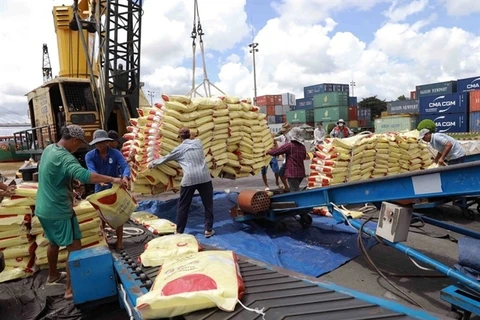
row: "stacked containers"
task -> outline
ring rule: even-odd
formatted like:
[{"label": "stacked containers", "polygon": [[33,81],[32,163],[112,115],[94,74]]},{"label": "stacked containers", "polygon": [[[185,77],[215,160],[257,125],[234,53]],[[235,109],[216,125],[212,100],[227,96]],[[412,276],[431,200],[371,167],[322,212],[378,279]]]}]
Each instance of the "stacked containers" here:
[{"label": "stacked containers", "polygon": [[389,116],[378,119],[375,120],[375,133],[393,132],[397,132],[405,130],[412,130],[416,128],[418,122],[419,106],[419,100],[410,100],[405,100],[393,101],[387,102],[387,112]]},{"label": "stacked containers", "polygon": [[361,128],[369,128],[371,125],[371,109],[365,108],[357,108],[358,122],[358,127]]},{"label": "stacked containers", "polygon": [[290,109],[293,111],[294,110],[313,110],[313,97],[309,98],[296,99],[296,103],[294,107]]},{"label": "stacked containers", "polygon": [[452,94],[448,94],[437,96],[421,96],[419,100],[420,117],[419,120],[430,119],[434,121],[438,132],[444,133],[465,132],[467,131],[468,121],[468,93],[454,93]]},{"label": "stacked containers", "polygon": [[469,124],[470,132],[480,132],[480,76],[472,77],[473,78],[459,79],[457,82],[457,90],[459,93],[462,92],[468,94],[469,106]]},{"label": "stacked containers", "polygon": [[314,126],[314,114],[313,110],[293,110],[295,111],[291,111],[287,112],[286,117],[286,122],[290,124],[302,124],[300,125],[306,124],[312,126]]},{"label": "stacked containers", "polygon": [[349,101],[348,92],[336,91],[338,92],[328,92],[315,95],[313,103],[314,105],[314,122],[324,122],[324,126],[329,126],[325,123],[336,123],[340,119],[344,119],[348,124],[349,116],[348,103]]},{"label": "stacked containers", "polygon": [[282,105],[282,95],[265,95],[259,96],[255,99],[255,105],[259,107],[259,111],[267,115],[267,120],[268,124],[276,124],[285,122],[285,115],[286,111],[290,109],[290,107],[287,108]]}]

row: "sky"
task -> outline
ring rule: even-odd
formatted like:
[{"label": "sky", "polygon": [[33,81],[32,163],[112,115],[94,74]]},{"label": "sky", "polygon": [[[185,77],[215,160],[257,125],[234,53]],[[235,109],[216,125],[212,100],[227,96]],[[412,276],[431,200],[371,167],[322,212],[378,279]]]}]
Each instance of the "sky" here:
[{"label": "sky", "polygon": [[[298,98],[303,98],[303,87],[319,83],[349,83],[355,81],[354,95],[360,99],[374,95],[382,99],[393,100],[414,90],[416,85],[471,77],[480,75],[480,1],[476,0],[210,0],[198,0],[201,21],[204,32],[206,68],[209,81],[230,96],[253,97],[254,91],[252,55],[247,45],[253,42],[259,43],[256,57],[257,95],[291,92]],[[70,5],[71,0],[0,0],[0,42],[3,48],[0,63],[0,122],[27,122],[27,101],[25,94],[42,84],[42,43],[48,43],[54,76],[59,73],[57,48],[52,16],[52,6],[60,4]],[[186,94],[192,87],[192,48],[193,0],[173,0],[169,1],[145,0],[142,27],[141,79],[145,84],[144,91],[154,91],[153,102],[159,102],[161,94]],[[196,83],[203,81],[202,58],[197,44],[196,69]],[[213,87],[212,94],[221,94]]]}]

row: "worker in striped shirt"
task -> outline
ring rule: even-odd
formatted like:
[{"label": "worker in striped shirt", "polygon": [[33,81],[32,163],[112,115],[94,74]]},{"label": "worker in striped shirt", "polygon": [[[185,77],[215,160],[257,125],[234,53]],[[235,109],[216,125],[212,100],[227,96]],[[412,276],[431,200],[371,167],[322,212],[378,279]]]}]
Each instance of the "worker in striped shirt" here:
[{"label": "worker in striped shirt", "polygon": [[150,163],[149,168],[154,168],[164,163],[171,161],[177,161],[182,168],[183,172],[183,177],[181,183],[180,196],[177,211],[177,233],[183,233],[187,224],[188,214],[192,200],[195,191],[198,190],[200,196],[205,209],[205,237],[209,238],[215,233],[213,229],[213,188],[212,179],[206,163],[201,140],[192,139],[189,128],[183,128],[179,130],[179,137],[182,141],[182,143],[165,156]]}]

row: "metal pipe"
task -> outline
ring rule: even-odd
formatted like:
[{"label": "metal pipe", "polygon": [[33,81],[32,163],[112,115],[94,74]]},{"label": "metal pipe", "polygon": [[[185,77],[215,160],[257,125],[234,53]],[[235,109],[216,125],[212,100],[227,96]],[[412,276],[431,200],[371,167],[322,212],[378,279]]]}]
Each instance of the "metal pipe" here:
[{"label": "metal pipe", "polygon": [[434,219],[424,216],[419,214],[413,213],[413,216],[418,218],[422,220],[424,222],[428,224],[434,225],[438,227],[458,233],[467,236],[478,239],[480,239],[480,233],[464,228],[450,224]]},{"label": "metal pipe", "polygon": [[[480,283],[471,278],[464,275],[456,270],[449,267],[419,252],[401,243],[393,243],[382,239],[384,244],[385,244],[396,249],[410,257],[426,264],[434,268],[441,273],[445,274],[449,277],[454,279],[463,284],[469,288],[475,291],[480,293]],[[357,229],[360,230],[362,222],[358,220],[349,220],[350,224]],[[363,232],[375,238],[375,231],[372,230],[364,226],[363,228]]]}]

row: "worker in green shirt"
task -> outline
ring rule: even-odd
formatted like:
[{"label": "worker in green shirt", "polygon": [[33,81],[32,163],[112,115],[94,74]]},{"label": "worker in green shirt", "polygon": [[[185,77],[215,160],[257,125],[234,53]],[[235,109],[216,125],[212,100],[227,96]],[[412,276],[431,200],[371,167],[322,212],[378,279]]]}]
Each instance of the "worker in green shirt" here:
[{"label": "worker in green shirt", "polygon": [[93,173],[82,167],[73,155],[85,141],[85,137],[83,129],[75,124],[62,128],[60,141],[45,148],[39,163],[38,175],[38,187],[35,210],[35,214],[41,223],[46,239],[50,242],[47,251],[47,256],[49,268],[49,274],[46,285],[57,283],[62,280],[66,279],[66,285],[65,300],[73,297],[68,267],[66,273],[57,271],[59,247],[66,246],[69,253],[81,249],[81,240],[82,236],[77,218],[73,209],[74,194],[73,189],[74,180],[84,183],[96,184],[101,183],[109,183],[122,184],[122,179]]}]

